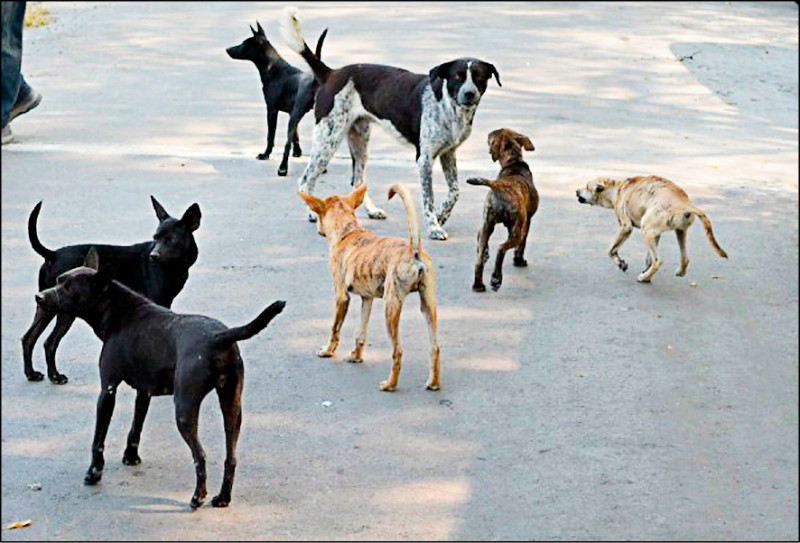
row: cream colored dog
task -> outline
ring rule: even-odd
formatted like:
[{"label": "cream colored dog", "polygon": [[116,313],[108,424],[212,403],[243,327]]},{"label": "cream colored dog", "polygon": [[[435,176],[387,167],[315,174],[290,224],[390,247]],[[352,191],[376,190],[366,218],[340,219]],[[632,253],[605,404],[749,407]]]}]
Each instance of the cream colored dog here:
[{"label": "cream colored dog", "polygon": [[422,312],[427,319],[430,343],[430,370],[426,388],[437,391],[440,387],[440,368],[436,310],[434,265],[422,248],[417,215],[411,196],[402,185],[395,184],[389,189],[389,200],[397,193],[404,203],[408,217],[409,239],[381,237],[363,228],[355,217],[355,210],[364,202],[367,184],[362,182],[349,196],[332,196],[323,200],[303,193],[298,194],[318,217],[318,232],[327,238],[330,251],[330,267],[336,295],[336,311],[329,344],[317,354],[321,357],[332,357],[338,345],[340,332],[349,304],[351,293],[361,296],[361,325],[356,334],[355,347],[347,361],[362,362],[362,351],[366,340],[367,326],[374,298],[384,298],[386,326],[393,346],[393,363],[388,379],[380,383],[380,390],[393,391],[397,384],[401,363],[402,351],[399,341],[399,321],[404,300],[408,294],[415,291],[419,292]]},{"label": "cream colored dog", "polygon": [[702,221],[709,241],[717,254],[723,258],[727,258],[725,251],[719,246],[713,234],[711,224],[706,215],[691,203],[687,195],[682,189],[672,182],[657,176],[646,176],[618,180],[602,177],[588,183],[586,187],[576,191],[578,202],[615,209],[620,227],[617,237],[610,248],[608,254],[621,270],[626,271],[628,265],[618,254],[619,249],[629,236],[634,226],[641,229],[648,251],[645,270],[637,277],[639,282],[649,282],[662,264],[657,248],[661,233],[670,230],[675,230],[681,254],[681,262],[675,274],[681,278],[685,275],[689,260],[686,254],[686,232],[696,216]]}]

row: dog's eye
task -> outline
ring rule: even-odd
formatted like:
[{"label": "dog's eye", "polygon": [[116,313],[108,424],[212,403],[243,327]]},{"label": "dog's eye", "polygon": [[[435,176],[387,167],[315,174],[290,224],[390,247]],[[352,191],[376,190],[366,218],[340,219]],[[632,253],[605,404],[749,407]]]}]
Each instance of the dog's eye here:
[{"label": "dog's eye", "polygon": [[454,80],[459,81],[463,79],[464,79],[464,74],[460,72],[457,73],[453,75]]},{"label": "dog's eye", "polygon": [[598,193],[599,193],[603,191],[605,187],[603,186],[599,186],[594,190]]}]

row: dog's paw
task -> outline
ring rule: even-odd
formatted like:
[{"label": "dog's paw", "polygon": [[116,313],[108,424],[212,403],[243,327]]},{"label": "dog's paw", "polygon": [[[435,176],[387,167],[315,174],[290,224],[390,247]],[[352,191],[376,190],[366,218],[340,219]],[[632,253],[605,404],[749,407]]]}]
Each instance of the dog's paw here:
[{"label": "dog's paw", "polygon": [[301,157],[302,155],[302,151],[300,147],[298,146],[297,146],[293,148],[292,156],[295,157]]},{"label": "dog's paw", "polygon": [[358,363],[363,363],[363,359],[361,358],[357,358],[355,357],[351,354],[345,361],[349,363],[360,364]]},{"label": "dog's paw", "polygon": [[371,210],[367,210],[367,214],[370,219],[382,220],[386,219],[386,213],[381,209],[376,207]]},{"label": "dog's paw", "polygon": [[38,382],[43,380],[45,375],[41,372],[35,371],[30,372],[32,373],[26,373],[26,377],[28,381],[33,382]]},{"label": "dog's paw", "polygon": [[436,391],[440,390],[440,386],[438,382],[434,383],[429,381],[426,385],[425,389],[432,391]]},{"label": "dog's paw", "polygon": [[288,172],[288,166],[280,166],[277,172],[278,177],[283,177],[287,176]]},{"label": "dog's paw", "polygon": [[317,352],[317,356],[321,358],[329,358],[333,356],[335,352],[335,348],[334,350],[330,349],[327,347],[323,347]]},{"label": "dog's paw", "polygon": [[435,240],[440,240],[442,241],[448,239],[448,234],[444,229],[439,226],[435,227],[431,227],[429,233],[429,238]]},{"label": "dog's paw", "polygon": [[196,509],[202,505],[206,496],[206,490],[199,493],[195,493],[192,497],[190,502],[190,506],[193,510]]},{"label": "dog's paw", "polygon": [[230,500],[230,496],[224,496],[221,494],[212,498],[211,505],[214,507],[218,507],[220,508],[229,506]]},{"label": "dog's paw", "polygon": [[84,479],[84,483],[87,485],[95,485],[101,480],[102,476],[102,469],[98,469],[94,466],[91,466],[88,471]]},{"label": "dog's paw", "polygon": [[645,273],[641,274],[637,277],[637,281],[641,283],[650,283],[651,279],[650,276],[649,278]]},{"label": "dog's paw", "polygon": [[269,158],[269,154],[267,153],[261,153],[256,156],[256,158],[259,160],[268,160]]},{"label": "dog's paw", "polygon": [[516,267],[527,267],[528,265],[528,261],[523,258],[519,258],[515,257],[513,260],[513,265]]},{"label": "dog's paw", "polygon": [[628,263],[621,259],[619,259],[618,263],[618,267],[624,272],[626,272],[628,268]]},{"label": "dog's paw", "polygon": [[139,465],[141,462],[141,458],[140,458],[136,449],[126,448],[122,459],[122,463],[126,465],[131,466]]},{"label": "dog's paw", "polygon": [[502,276],[492,276],[491,281],[491,286],[494,291],[498,291],[502,284]]},{"label": "dog's paw", "polygon": [[68,382],[68,378],[64,375],[57,372],[56,373],[52,375],[48,374],[48,377],[50,381],[54,384],[61,385],[65,384]]},{"label": "dog's paw", "polygon": [[676,269],[675,274],[675,275],[679,277],[683,277],[686,275],[686,271],[687,271],[686,267],[680,267]]},{"label": "dog's paw", "polygon": [[478,284],[473,284],[472,289],[475,292],[485,292],[486,290],[486,286],[482,283]]},{"label": "dog's paw", "polygon": [[390,384],[388,380],[386,380],[381,382],[379,386],[380,390],[388,392],[391,392],[395,390],[396,386],[396,384]]}]

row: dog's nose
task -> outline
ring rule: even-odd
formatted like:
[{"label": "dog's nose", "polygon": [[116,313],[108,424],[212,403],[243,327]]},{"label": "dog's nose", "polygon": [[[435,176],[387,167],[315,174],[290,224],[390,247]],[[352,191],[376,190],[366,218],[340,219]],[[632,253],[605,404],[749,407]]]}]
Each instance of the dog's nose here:
[{"label": "dog's nose", "polygon": [[161,259],[160,255],[156,253],[150,253],[149,258],[151,261],[156,262],[160,261]]},{"label": "dog's nose", "polygon": [[35,295],[35,300],[37,304],[41,304],[44,300],[44,297],[40,294],[42,293],[38,293],[36,294]]},{"label": "dog's nose", "polygon": [[468,101],[472,101],[475,99],[476,95],[477,94],[473,91],[466,91],[464,94],[465,99]]}]

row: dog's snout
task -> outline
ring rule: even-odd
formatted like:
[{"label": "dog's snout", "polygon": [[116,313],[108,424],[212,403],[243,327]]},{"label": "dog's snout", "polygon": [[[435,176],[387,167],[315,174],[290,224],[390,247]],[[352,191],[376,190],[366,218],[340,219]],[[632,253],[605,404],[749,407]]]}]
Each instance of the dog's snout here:
[{"label": "dog's snout", "polygon": [[464,94],[465,99],[469,101],[473,101],[476,96],[476,92],[469,90],[471,91],[466,91]]},{"label": "dog's snout", "polygon": [[154,262],[159,262],[161,259],[161,255],[155,252],[151,252],[149,256],[149,259]]},{"label": "dog's snout", "polygon": [[37,304],[39,304],[43,303],[44,299],[44,298],[41,293],[37,293],[36,295],[35,293],[35,300]]}]

